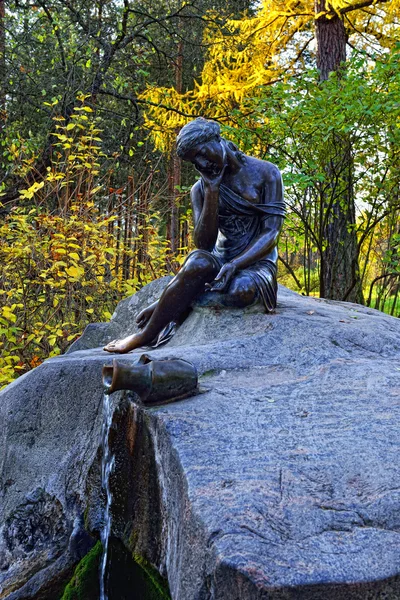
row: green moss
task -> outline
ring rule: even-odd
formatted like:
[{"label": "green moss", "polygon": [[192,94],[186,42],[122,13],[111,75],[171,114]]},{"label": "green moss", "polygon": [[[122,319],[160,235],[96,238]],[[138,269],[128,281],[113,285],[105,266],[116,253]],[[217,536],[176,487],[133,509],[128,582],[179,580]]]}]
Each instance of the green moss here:
[{"label": "green moss", "polygon": [[156,593],[155,600],[170,600],[171,598],[169,592],[167,583],[153,566],[141,556],[137,554],[133,554],[133,558],[136,564],[140,566],[147,578],[151,583]]},{"label": "green moss", "polygon": [[129,548],[133,548],[135,547],[138,540],[138,534],[136,530],[134,529],[132,529],[131,533],[129,538],[128,545]]},{"label": "green moss", "polygon": [[[108,565],[109,569],[108,580],[108,596],[110,600],[171,600],[167,583],[152,565],[140,555],[132,555],[123,545],[120,541],[115,539],[110,539]],[[60,600],[99,600],[99,565],[102,553],[102,546],[99,540],[88,554],[80,561]]]},{"label": "green moss", "polygon": [[67,585],[62,596],[61,600],[98,600],[99,596],[99,566],[102,550],[102,545],[99,540],[94,547],[89,552],[78,564],[70,581]]},{"label": "green moss", "polygon": [[89,516],[89,506],[87,506],[84,512],[84,526],[86,531],[90,531]]}]

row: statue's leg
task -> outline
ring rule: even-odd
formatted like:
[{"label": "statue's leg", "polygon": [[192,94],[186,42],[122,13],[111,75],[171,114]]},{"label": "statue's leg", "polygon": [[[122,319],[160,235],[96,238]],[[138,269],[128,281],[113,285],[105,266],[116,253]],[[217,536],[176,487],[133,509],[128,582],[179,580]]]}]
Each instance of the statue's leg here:
[{"label": "statue's leg", "polygon": [[139,329],[143,329],[146,325],[150,319],[158,303],[158,300],[145,308],[138,314],[136,318],[136,322],[138,325]]},{"label": "statue's leg", "polygon": [[219,264],[209,252],[198,250],[191,253],[176,276],[166,287],[157,303],[151,316],[144,328],[138,333],[123,339],[108,344],[104,349],[110,352],[124,353],[134,349],[150,344],[163,328],[170,322],[178,318],[190,305],[197,296],[204,290],[205,284],[211,282],[219,271]]},{"label": "statue's leg", "polygon": [[225,294],[221,294],[221,299],[224,305],[228,307],[243,308],[255,304],[259,298],[258,290],[253,278],[245,271],[241,271],[235,275],[228,290]]}]

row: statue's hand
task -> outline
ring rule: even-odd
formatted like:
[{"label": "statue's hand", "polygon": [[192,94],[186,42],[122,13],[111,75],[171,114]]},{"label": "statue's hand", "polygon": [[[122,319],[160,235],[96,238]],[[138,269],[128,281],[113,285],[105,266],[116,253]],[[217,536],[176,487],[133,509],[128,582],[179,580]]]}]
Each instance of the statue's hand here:
[{"label": "statue's hand", "polygon": [[236,265],[232,263],[225,263],[222,267],[213,282],[206,284],[206,289],[210,291],[216,291],[221,293],[226,291],[233,277],[237,271]]},{"label": "statue's hand", "polygon": [[203,181],[206,188],[213,190],[218,190],[221,183],[227,166],[226,153],[225,147],[226,146],[222,145],[223,153],[223,164],[222,169],[218,172],[204,172],[198,169],[201,175]]},{"label": "statue's hand", "polygon": [[136,318],[136,322],[138,326],[139,329],[143,329],[147,324],[151,317],[154,311],[155,307],[155,305],[150,305],[139,313]]}]

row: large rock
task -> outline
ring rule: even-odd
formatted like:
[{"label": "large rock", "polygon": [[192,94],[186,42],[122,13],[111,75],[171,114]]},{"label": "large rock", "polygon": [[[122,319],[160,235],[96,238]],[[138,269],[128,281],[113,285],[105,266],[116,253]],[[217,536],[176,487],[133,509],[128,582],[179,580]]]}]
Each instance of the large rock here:
[{"label": "large rock", "polygon": [[170,276],[165,276],[144,287],[134,295],[123,300],[119,303],[109,323],[92,323],[87,326],[82,336],[75,341],[67,351],[67,354],[80,350],[84,350],[103,346],[113,340],[119,338],[136,333],[138,330],[135,319],[140,310],[148,306],[158,299],[167,284],[173,278]]},{"label": "large rock", "polygon": [[[303,297],[281,287],[276,315],[263,314],[259,309],[223,310],[197,306],[168,345],[150,352],[153,357],[178,356],[194,362],[201,377],[199,395],[160,408],[144,409],[125,394],[112,395],[116,409],[111,443],[117,458],[112,483],[114,495],[113,532],[130,552],[147,560],[167,579],[173,600],[400,599],[400,444],[398,432],[400,413],[400,320],[357,305]],[[1,527],[0,576],[3,588],[0,598],[56,600],[78,561],[92,548],[101,523],[102,496],[99,483],[101,412],[101,366],[111,358],[100,349],[86,349],[52,359],[13,383],[0,394]],[[151,286],[123,305],[141,309],[140,297],[157,296],[166,282],[156,282],[157,294],[151,294]],[[94,343],[103,344],[111,333],[103,327]],[[125,363],[137,360],[142,350],[120,357]],[[91,344],[86,334],[79,342],[86,348]]]}]

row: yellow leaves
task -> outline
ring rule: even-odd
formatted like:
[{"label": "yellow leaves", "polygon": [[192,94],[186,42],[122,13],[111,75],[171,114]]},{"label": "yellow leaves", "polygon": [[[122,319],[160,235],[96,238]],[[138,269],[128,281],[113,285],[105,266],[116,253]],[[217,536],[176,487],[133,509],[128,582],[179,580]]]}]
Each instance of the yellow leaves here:
[{"label": "yellow leaves", "polygon": [[46,179],[49,182],[55,182],[61,180],[65,178],[65,174],[63,173],[54,173],[48,172]]},{"label": "yellow leaves", "polygon": [[43,104],[47,106],[52,107],[56,106],[59,102],[59,100],[58,99],[54,99],[51,103],[47,102],[43,102]]},{"label": "yellow leaves", "polygon": [[78,280],[81,278],[84,272],[84,269],[80,267],[76,266],[72,266],[70,267],[65,269],[65,271],[69,277]]},{"label": "yellow leaves", "polygon": [[95,263],[97,259],[98,259],[96,255],[92,254],[85,258],[84,261],[86,263]]},{"label": "yellow leaves", "polygon": [[12,323],[14,323],[17,321],[17,317],[14,312],[13,308],[6,305],[2,307],[2,314],[3,318]]},{"label": "yellow leaves", "polygon": [[51,347],[55,346],[57,338],[57,336],[55,335],[50,335],[47,339],[47,341],[50,347]]},{"label": "yellow leaves", "polygon": [[[101,215],[98,209],[98,194],[106,193],[106,186],[94,176],[96,171],[106,172],[100,162],[99,131],[92,120],[91,110],[82,110],[89,118],[83,131],[77,128],[67,132],[61,121],[57,121],[56,138],[57,150],[42,180],[22,191],[21,197],[34,200],[27,209],[22,202],[0,222],[0,387],[37,365],[50,355],[64,352],[71,342],[79,336],[88,322],[110,318],[117,299],[133,292],[153,278],[166,274],[168,248],[154,230],[149,233],[149,225],[160,220],[158,212],[146,217],[142,229],[147,229],[147,236],[155,236],[149,245],[147,259],[135,263],[134,244],[141,243],[141,233],[126,246],[116,243],[121,231],[115,222],[119,218],[117,214]],[[146,269],[139,281],[137,277],[123,281],[121,265],[121,253],[130,262],[129,269]],[[46,197],[51,199],[55,212],[46,211],[43,201]]]},{"label": "yellow leaves", "polygon": [[[353,31],[364,31],[368,18],[368,35],[372,37],[377,31],[376,37],[384,47],[388,32],[396,26],[397,19],[390,19],[390,15],[400,16],[399,1],[386,3],[370,0],[368,11],[355,9],[360,5],[359,0],[327,0],[327,11],[315,15],[315,2],[310,0],[263,0],[255,14],[238,19],[228,19],[221,28],[217,16],[210,11],[208,25],[205,29],[203,42],[209,51],[200,77],[191,90],[180,95],[174,88],[150,87],[142,93],[141,99],[148,101],[144,116],[146,127],[150,129],[152,138],[158,150],[170,152],[172,148],[177,130],[190,120],[192,115],[202,114],[207,117],[219,117],[223,123],[234,125],[231,115],[236,111],[247,112],[248,99],[257,97],[269,85],[296,72],[298,57],[302,55],[306,42],[311,40],[315,19],[323,13],[329,18],[344,10],[351,12]],[[379,19],[370,18],[369,15],[377,15],[380,10]]]},{"label": "yellow leaves", "polygon": [[36,182],[29,188],[25,190],[21,190],[20,195],[20,199],[32,199],[36,192],[44,187],[44,182],[39,182],[41,183]]},{"label": "yellow leaves", "polygon": [[53,132],[53,136],[60,140],[61,142],[65,142],[69,140],[68,136],[64,134],[54,133]]},{"label": "yellow leaves", "polygon": [[77,99],[83,103],[84,103],[87,98],[91,97],[91,94],[88,94],[80,93],[77,95]]},{"label": "yellow leaves", "polygon": [[101,185],[100,185],[95,187],[90,191],[90,195],[96,194],[99,191],[104,187]]},{"label": "yellow leaves", "polygon": [[4,358],[7,365],[11,365],[19,362],[19,356],[17,355],[9,355]]}]

